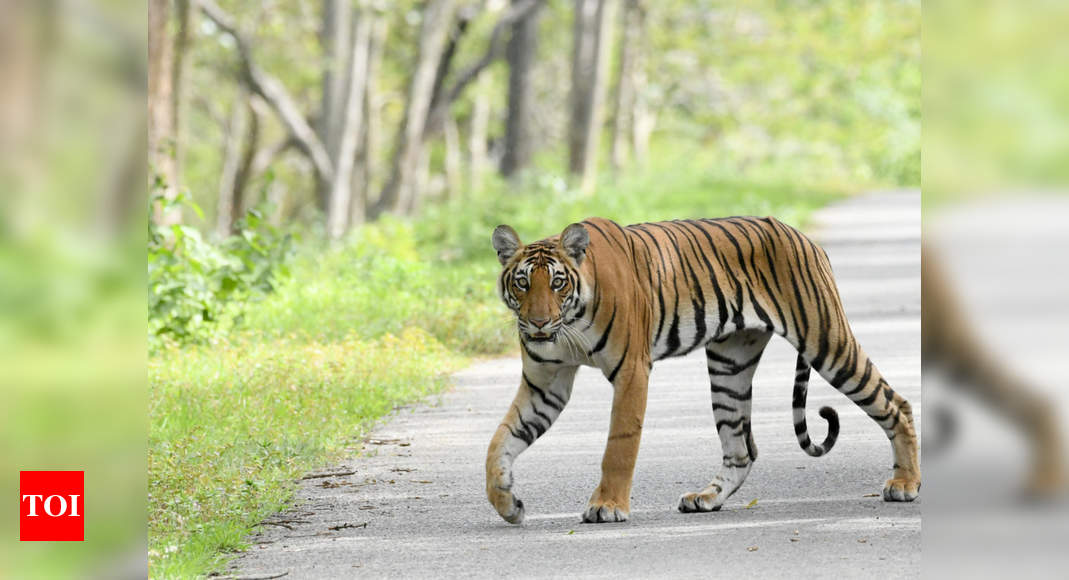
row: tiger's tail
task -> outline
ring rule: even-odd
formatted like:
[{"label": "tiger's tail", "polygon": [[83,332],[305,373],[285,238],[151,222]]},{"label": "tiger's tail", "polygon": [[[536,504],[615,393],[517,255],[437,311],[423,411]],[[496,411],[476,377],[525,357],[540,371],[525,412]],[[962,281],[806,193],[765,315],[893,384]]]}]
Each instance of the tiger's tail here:
[{"label": "tiger's tail", "polygon": [[795,432],[800,446],[809,456],[818,457],[823,455],[831,450],[837,439],[840,425],[838,415],[833,408],[825,406],[820,409],[819,414],[828,422],[828,432],[824,442],[818,445],[812,443],[808,433],[806,414],[806,405],[808,384],[811,368],[809,364],[800,353],[797,359],[795,380],[792,403]]}]

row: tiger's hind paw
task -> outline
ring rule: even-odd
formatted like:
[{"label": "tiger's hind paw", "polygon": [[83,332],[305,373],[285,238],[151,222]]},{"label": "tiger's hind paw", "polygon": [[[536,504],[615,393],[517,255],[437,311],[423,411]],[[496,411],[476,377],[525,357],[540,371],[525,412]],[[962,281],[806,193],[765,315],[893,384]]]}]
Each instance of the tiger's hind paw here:
[{"label": "tiger's hind paw", "polygon": [[516,497],[509,491],[493,487],[489,489],[489,498],[492,504],[502,518],[508,523],[518,525],[523,523],[525,516],[525,509],[523,501]]},{"label": "tiger's hind paw", "polygon": [[887,502],[912,502],[919,496],[920,481],[916,479],[898,478],[893,478],[886,481],[883,491],[883,499]]}]

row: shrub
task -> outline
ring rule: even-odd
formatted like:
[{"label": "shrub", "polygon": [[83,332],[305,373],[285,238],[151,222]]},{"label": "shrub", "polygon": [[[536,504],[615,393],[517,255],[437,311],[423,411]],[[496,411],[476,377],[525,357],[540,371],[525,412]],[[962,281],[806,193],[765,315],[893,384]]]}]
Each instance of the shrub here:
[{"label": "shrub", "polygon": [[[239,322],[250,306],[272,291],[287,274],[287,261],[292,252],[292,237],[265,223],[260,210],[252,209],[238,222],[238,233],[217,243],[208,242],[197,229],[181,224],[163,227],[150,222],[148,234],[148,326],[150,350],[156,351],[162,342],[201,343],[220,336]],[[197,213],[203,215],[197,206],[181,196],[170,203],[157,196],[157,201],[166,204],[186,204]]]}]

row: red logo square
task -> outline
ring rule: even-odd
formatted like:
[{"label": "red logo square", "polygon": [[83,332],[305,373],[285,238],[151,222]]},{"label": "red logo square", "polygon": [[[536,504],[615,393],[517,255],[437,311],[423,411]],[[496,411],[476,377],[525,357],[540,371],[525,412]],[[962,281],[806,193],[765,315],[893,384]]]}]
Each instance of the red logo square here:
[{"label": "red logo square", "polygon": [[20,471],[20,541],[84,541],[84,471]]}]

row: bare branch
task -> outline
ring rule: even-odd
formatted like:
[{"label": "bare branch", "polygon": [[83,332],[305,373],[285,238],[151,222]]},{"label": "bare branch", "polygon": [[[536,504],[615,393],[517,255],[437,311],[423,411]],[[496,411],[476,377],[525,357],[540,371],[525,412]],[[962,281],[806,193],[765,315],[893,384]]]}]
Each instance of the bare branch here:
[{"label": "bare branch", "polygon": [[251,90],[265,100],[276,113],[298,146],[309,158],[319,178],[328,182],[333,179],[334,168],[324,146],[280,81],[263,71],[253,62],[249,43],[239,31],[231,16],[226,13],[211,0],[197,0],[202,12],[224,32],[233,38],[237,47],[242,67],[242,72]]},{"label": "bare branch", "polygon": [[481,73],[497,59],[501,56],[504,49],[503,32],[529,15],[542,4],[543,0],[527,0],[512,4],[494,26],[487,49],[481,58],[459,73],[456,80],[438,101],[434,109],[428,117],[423,136],[425,139],[434,134],[442,128],[446,110]]},{"label": "bare branch", "polygon": [[255,177],[260,175],[280,156],[290,148],[297,146],[296,140],[289,135],[274,144],[259,150],[253,159],[251,167],[251,176]]}]

